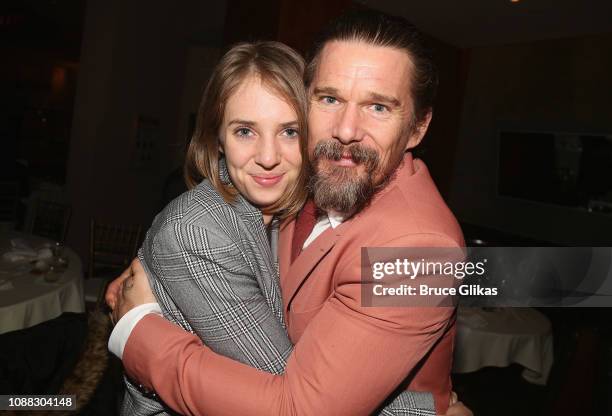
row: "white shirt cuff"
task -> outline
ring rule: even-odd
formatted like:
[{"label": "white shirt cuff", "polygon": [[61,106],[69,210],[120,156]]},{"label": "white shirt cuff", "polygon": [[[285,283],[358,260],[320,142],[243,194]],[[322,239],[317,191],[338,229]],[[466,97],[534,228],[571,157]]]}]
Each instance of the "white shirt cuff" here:
[{"label": "white shirt cuff", "polygon": [[121,360],[125,346],[132,331],[138,322],[146,315],[150,313],[154,313],[162,315],[161,309],[158,303],[146,303],[136,307],[127,312],[116,324],[111,333],[108,343],[108,349]]}]

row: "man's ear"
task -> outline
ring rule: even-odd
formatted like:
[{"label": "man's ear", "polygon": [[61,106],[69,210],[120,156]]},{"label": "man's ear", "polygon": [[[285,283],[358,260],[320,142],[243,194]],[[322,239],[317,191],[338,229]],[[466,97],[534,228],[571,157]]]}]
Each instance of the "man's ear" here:
[{"label": "man's ear", "polygon": [[425,115],[421,120],[417,122],[417,125],[411,135],[406,145],[404,150],[406,151],[415,147],[421,142],[427,131],[433,115],[432,109],[429,109]]}]

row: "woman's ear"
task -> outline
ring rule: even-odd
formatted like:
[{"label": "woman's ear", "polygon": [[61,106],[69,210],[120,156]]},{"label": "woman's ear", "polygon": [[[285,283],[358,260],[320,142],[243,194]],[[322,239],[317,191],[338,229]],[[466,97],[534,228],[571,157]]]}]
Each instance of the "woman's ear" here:
[{"label": "woman's ear", "polygon": [[220,135],[218,138],[218,151],[220,154],[224,154],[223,141],[223,139]]}]

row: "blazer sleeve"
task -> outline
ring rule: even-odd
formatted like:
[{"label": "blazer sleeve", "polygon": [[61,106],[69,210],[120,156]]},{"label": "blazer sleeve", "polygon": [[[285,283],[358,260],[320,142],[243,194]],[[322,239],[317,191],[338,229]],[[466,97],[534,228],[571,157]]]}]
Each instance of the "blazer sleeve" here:
[{"label": "blazer sleeve", "polygon": [[[147,387],[156,391],[166,404],[181,413],[192,415],[234,415],[238,414],[261,415],[367,415],[372,413],[415,367],[447,330],[454,311],[453,307],[362,307],[361,302],[360,260],[357,258],[335,276],[335,291],[311,321],[290,356],[284,375],[275,375],[262,372],[215,353],[194,336],[158,316],[150,315],[141,320],[128,340],[124,353],[124,367],[128,373]],[[389,243],[389,247],[408,246],[419,247],[456,246],[456,242],[444,237],[407,236]],[[440,411],[446,411],[447,403]]]},{"label": "blazer sleeve", "polygon": [[155,292],[169,296],[173,304],[180,312],[179,322],[184,319],[203,342],[216,352],[256,368],[278,374],[284,371],[287,359],[293,347],[284,327],[268,305],[248,263],[237,245],[225,235],[212,229],[174,221],[165,225],[156,233],[150,255],[145,255],[144,263],[155,270],[155,285],[160,284],[163,289]]}]

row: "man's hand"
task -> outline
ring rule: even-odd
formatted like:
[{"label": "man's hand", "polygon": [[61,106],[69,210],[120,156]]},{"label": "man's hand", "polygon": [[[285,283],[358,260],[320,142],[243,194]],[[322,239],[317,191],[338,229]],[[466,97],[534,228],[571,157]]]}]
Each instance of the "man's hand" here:
[{"label": "man's hand", "polygon": [[445,416],[473,416],[473,412],[468,408],[464,404],[458,400],[457,394],[453,391],[451,394],[450,404]]},{"label": "man's hand", "polygon": [[117,322],[127,312],[137,306],[147,303],[156,302],[156,300],[149,285],[148,279],[140,262],[136,257],[132,262],[129,268],[124,271],[120,276],[110,283],[107,289],[105,298],[108,305],[113,310],[112,314],[113,322]]},{"label": "man's hand", "polygon": [[114,310],[117,304],[117,301],[122,289],[122,285],[125,280],[129,277],[133,275],[132,264],[139,260],[135,258],[127,269],[124,270],[119,277],[115,278],[112,282],[110,282],[106,289],[105,298],[106,303],[111,310]]}]

